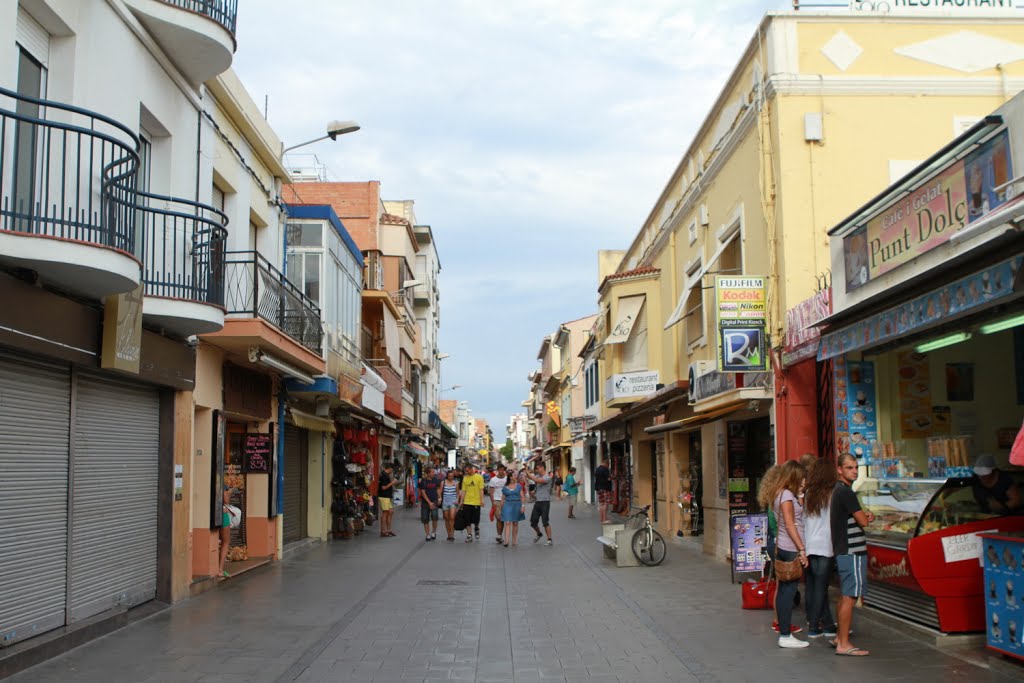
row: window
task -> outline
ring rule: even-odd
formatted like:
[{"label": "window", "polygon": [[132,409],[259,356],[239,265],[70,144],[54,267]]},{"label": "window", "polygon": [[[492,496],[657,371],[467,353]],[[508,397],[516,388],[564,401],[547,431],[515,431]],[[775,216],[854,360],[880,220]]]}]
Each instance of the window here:
[{"label": "window", "polygon": [[635,323],[629,337],[622,345],[622,369],[624,373],[648,369],[648,334],[647,311],[648,307],[645,302],[640,309]]},{"label": "window", "polygon": [[321,224],[317,223],[289,223],[286,227],[286,242],[288,247],[310,247],[314,248],[323,247],[323,229]]},{"label": "window", "polygon": [[411,393],[412,389],[413,376],[412,369],[412,362],[410,356],[404,351],[400,351],[400,362],[404,388]]},{"label": "window", "polygon": [[214,185],[212,189],[211,201],[214,208],[223,212],[225,209],[226,201],[225,192],[215,185]]},{"label": "window", "polygon": [[317,252],[294,252],[287,255],[287,277],[290,281],[301,289],[303,293],[319,306],[321,302],[321,267],[322,255]]},{"label": "window", "polygon": [[696,220],[692,220],[688,227],[688,241],[691,246],[697,241],[697,225]]},{"label": "window", "polygon": [[686,344],[691,348],[704,340],[706,332],[706,324],[704,312],[704,294],[702,286],[703,279],[701,275],[702,265],[701,260],[697,259],[687,268],[687,279],[689,290],[684,307],[685,334]]},{"label": "window", "polygon": [[[37,200],[36,195],[37,148],[38,138],[37,126],[19,121],[14,127],[15,147],[11,194],[14,201],[13,211],[24,218],[25,224],[19,225],[18,229],[28,230]],[[19,45],[17,93],[28,97],[41,98],[43,94],[45,70],[41,63]],[[15,106],[18,115],[37,119],[41,114],[39,105],[19,100]]]},{"label": "window", "polygon": [[743,273],[741,242],[739,235],[732,238],[719,257],[716,272],[723,275],[737,275]]},{"label": "window", "polygon": [[257,242],[258,226],[254,221],[250,220],[249,223],[249,230],[248,249],[253,252],[257,251]]}]

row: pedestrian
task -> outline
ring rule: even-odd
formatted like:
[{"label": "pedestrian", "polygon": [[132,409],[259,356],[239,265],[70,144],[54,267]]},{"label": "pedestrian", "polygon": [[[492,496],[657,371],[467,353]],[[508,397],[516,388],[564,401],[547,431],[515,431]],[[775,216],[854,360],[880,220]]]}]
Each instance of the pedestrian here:
[{"label": "pedestrian", "polygon": [[455,518],[459,506],[460,490],[459,482],[455,478],[455,473],[453,469],[449,469],[446,473],[442,485],[442,507],[447,535],[447,542],[454,542],[454,532]]},{"label": "pedestrian", "polygon": [[519,522],[525,519],[525,506],[524,485],[517,479],[510,477],[508,482],[502,490],[502,500],[501,517],[503,524],[504,540],[504,547],[509,548],[510,542],[513,547],[517,546]]},{"label": "pedestrian", "polygon": [[550,511],[551,497],[554,487],[553,477],[545,473],[544,463],[538,463],[535,468],[535,472],[530,478],[536,486],[535,499],[531,513],[530,524],[536,535],[534,543],[539,542],[543,537],[538,524],[542,522],[547,537],[546,546],[553,546],[552,530],[550,523]]},{"label": "pedestrian", "polygon": [[836,639],[830,643],[836,648],[836,654],[846,656],[868,656],[870,651],[851,645],[849,635],[854,605],[865,594],[867,569],[866,541],[864,528],[874,520],[874,514],[863,510],[852,487],[858,476],[858,466],[856,457],[849,453],[844,453],[839,456],[837,463],[838,480],[833,491],[830,507],[830,522],[833,546],[839,578],[841,596],[837,608],[838,626]]},{"label": "pedestrian", "polygon": [[482,503],[484,486],[483,477],[477,473],[474,464],[467,464],[464,468],[464,474],[461,486],[460,501],[466,521],[466,543],[473,542],[474,530],[477,541],[480,537],[480,510]]},{"label": "pedestrian", "polygon": [[419,491],[421,502],[421,520],[423,524],[427,542],[436,539],[436,534],[439,518],[440,492],[441,481],[436,475],[433,467],[428,466],[419,482]]},{"label": "pedestrian", "polygon": [[553,483],[553,496],[556,500],[561,498],[563,487],[564,481],[562,478],[560,473],[554,470],[552,474],[553,478],[552,485]]},{"label": "pedestrian", "polygon": [[834,638],[836,634],[836,626],[828,601],[828,590],[833,559],[833,552],[830,513],[831,497],[838,479],[837,467],[822,459],[816,459],[808,470],[806,491],[804,497],[804,519],[806,550],[809,564],[806,579],[806,607],[808,622],[807,637],[812,639],[823,636]]},{"label": "pedestrian", "polygon": [[[773,509],[778,522],[778,537],[776,547],[776,561],[789,563],[797,560],[802,568],[807,566],[806,547],[804,541],[803,507],[800,503],[799,496],[805,483],[806,471],[798,461],[788,461],[782,467],[773,501]],[[791,630],[795,594],[799,587],[800,578],[789,580],[779,579],[776,597],[776,607],[778,615],[779,648],[805,648],[809,646],[809,642],[796,639]]]},{"label": "pedestrian", "polygon": [[219,531],[219,574],[226,579],[229,575],[225,567],[230,545],[231,521],[231,516],[228,510],[232,489],[228,487],[224,487],[222,495],[222,504],[221,525]]},{"label": "pedestrian", "polygon": [[495,522],[497,531],[496,542],[501,543],[503,535],[503,529],[504,525],[501,513],[501,509],[503,490],[509,480],[505,464],[500,464],[495,475],[491,477],[488,483],[488,494],[491,504],[492,516]]},{"label": "pedestrian", "polygon": [[777,489],[779,475],[781,474],[781,466],[777,464],[770,467],[761,478],[757,494],[758,503],[761,509],[767,511],[768,519],[767,537],[765,546],[766,566],[767,570],[774,558],[777,533],[777,522],[772,507],[774,493]]},{"label": "pedestrian", "polygon": [[569,472],[564,483],[564,489],[568,497],[568,519],[575,519],[574,510],[574,506],[577,501],[577,497],[579,492],[579,485],[576,478],[576,467],[570,467]]},{"label": "pedestrian", "polygon": [[378,484],[378,505],[380,509],[381,517],[381,537],[392,537],[396,536],[392,529],[392,519],[393,515],[392,502],[393,490],[395,482],[393,475],[393,464],[390,462],[384,462],[383,469]]},{"label": "pedestrian", "polygon": [[612,500],[612,485],[608,459],[604,458],[596,469],[595,474],[594,488],[596,492],[601,524],[607,524],[611,523],[608,517],[608,510]]}]

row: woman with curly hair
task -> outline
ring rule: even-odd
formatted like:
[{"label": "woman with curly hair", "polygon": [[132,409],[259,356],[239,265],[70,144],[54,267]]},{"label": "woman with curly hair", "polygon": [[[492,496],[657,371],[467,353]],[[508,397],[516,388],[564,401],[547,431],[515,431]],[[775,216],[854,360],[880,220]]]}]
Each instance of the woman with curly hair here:
[{"label": "woman with curly hair", "polygon": [[806,606],[808,621],[808,638],[816,638],[823,635],[832,638],[836,632],[836,625],[829,607],[827,596],[833,558],[833,552],[830,519],[831,496],[839,476],[835,465],[821,458],[815,461],[808,470],[804,502],[805,539],[808,564],[806,579]]},{"label": "woman with curly hair", "polygon": [[[790,562],[797,561],[804,569],[808,565],[804,536],[803,506],[800,502],[799,497],[805,483],[806,471],[798,461],[789,461],[782,466],[772,504],[772,508],[778,522],[778,536],[776,544],[776,560],[780,562]],[[785,581],[779,580],[776,598],[779,636],[778,645],[783,648],[805,648],[810,644],[794,637],[791,629],[795,594],[799,586],[800,578]]]}]

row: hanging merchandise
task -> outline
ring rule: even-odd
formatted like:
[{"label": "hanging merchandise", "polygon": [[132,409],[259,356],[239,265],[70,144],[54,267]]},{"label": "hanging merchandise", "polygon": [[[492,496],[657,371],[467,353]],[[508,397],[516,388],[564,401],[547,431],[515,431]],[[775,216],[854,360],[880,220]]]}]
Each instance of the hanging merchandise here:
[{"label": "hanging merchandise", "polygon": [[1009,461],[1011,465],[1024,466],[1024,426],[1022,426],[1015,439],[1010,452]]}]

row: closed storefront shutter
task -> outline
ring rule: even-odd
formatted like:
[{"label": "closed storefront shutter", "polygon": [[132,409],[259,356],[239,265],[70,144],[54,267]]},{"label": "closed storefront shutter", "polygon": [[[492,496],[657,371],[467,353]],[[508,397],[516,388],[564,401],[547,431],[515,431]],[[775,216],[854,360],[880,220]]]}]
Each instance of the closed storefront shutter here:
[{"label": "closed storefront shutter", "polygon": [[0,644],[5,646],[64,624],[66,603],[68,456],[71,384],[68,369],[0,356],[0,582]]},{"label": "closed storefront shutter", "polygon": [[71,538],[69,624],[115,607],[127,608],[155,597],[157,572],[157,531],[159,432],[159,396],[154,390],[84,374],[78,375],[74,428],[73,485]]},{"label": "closed storefront shutter", "polygon": [[305,477],[306,445],[307,441],[305,431],[286,424],[285,428],[284,467],[284,479],[283,542],[288,543],[305,537]]}]

